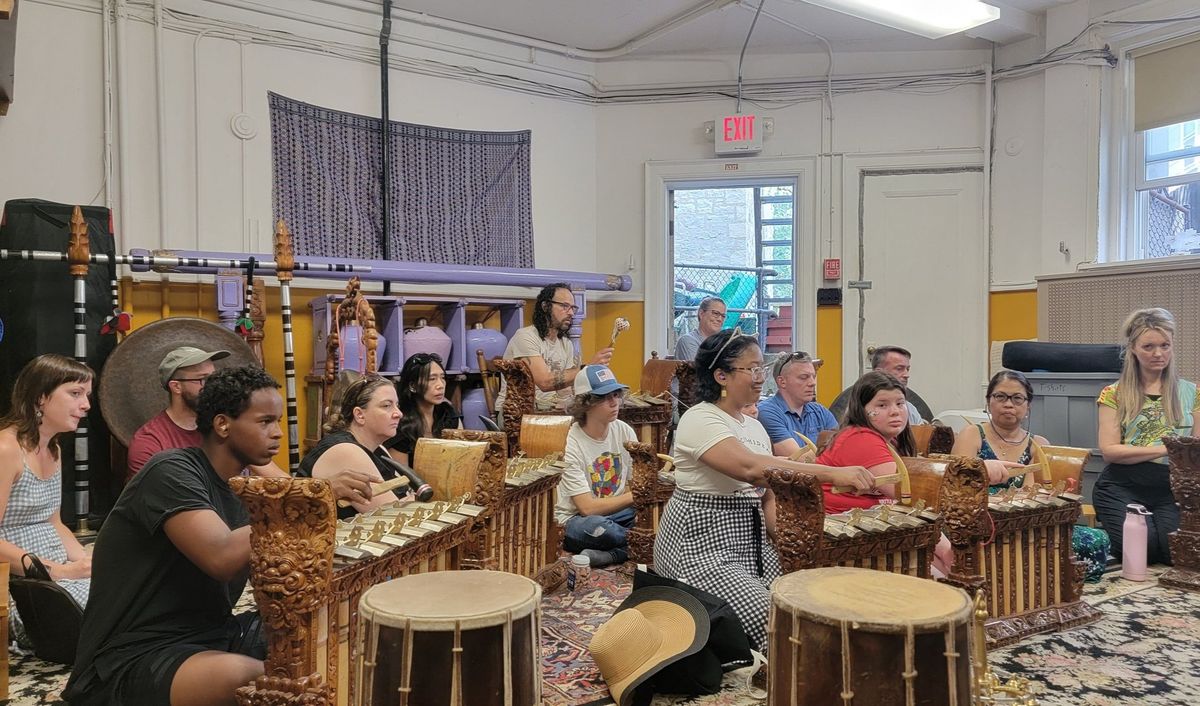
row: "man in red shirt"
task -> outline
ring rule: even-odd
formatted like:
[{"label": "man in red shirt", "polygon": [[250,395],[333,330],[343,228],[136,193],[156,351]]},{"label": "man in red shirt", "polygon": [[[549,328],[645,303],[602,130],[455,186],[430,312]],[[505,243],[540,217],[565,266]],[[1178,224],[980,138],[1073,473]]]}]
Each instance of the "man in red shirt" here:
[{"label": "man in red shirt", "polygon": [[[142,425],[134,435],[129,446],[127,483],[156,454],[166,450],[200,447],[204,438],[197,427],[197,403],[206,381],[215,371],[214,361],[231,355],[228,351],[220,350],[209,352],[194,347],[184,346],[172,350],[163,359],[159,367],[160,382],[170,397],[165,410]],[[370,477],[359,471],[344,469],[326,479],[331,483],[334,494],[338,498],[364,502],[372,497]],[[272,461],[263,466],[247,466],[251,474],[262,477],[288,477],[287,473]]]},{"label": "man in red shirt", "polygon": [[139,428],[132,438],[129,446],[127,482],[157,453],[171,449],[199,447],[203,439],[197,428],[196,405],[207,378],[215,372],[213,361],[229,357],[229,351],[221,350],[208,352],[195,347],[186,346],[172,349],[162,360],[158,369],[160,381],[169,396],[166,408]]}]

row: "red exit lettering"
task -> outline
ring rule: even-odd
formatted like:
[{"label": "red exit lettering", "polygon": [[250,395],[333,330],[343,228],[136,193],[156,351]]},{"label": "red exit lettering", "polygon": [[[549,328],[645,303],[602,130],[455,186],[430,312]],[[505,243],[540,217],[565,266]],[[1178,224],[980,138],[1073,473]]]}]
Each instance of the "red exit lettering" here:
[{"label": "red exit lettering", "polygon": [[754,131],[755,115],[737,115],[733,116],[726,116],[723,120],[723,138],[725,142],[730,142],[745,141],[754,139]]}]

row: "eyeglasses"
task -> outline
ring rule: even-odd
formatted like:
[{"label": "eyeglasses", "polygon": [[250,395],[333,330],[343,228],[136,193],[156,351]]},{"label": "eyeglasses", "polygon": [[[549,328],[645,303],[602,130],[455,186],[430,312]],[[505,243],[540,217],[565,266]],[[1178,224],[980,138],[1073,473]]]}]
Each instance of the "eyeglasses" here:
[{"label": "eyeglasses", "polygon": [[997,392],[990,395],[990,399],[997,404],[1003,404],[1006,402],[1011,402],[1016,406],[1020,406],[1028,402],[1030,398],[1022,394],[1013,394],[1011,395]]},{"label": "eyeglasses", "polygon": [[719,348],[708,368],[710,370],[714,369],[720,359],[723,352],[729,346],[731,342],[740,337],[746,335],[741,331],[740,327],[734,327],[731,334],[724,344]]},{"label": "eyeglasses", "polygon": [[728,369],[734,371],[739,370],[747,372],[752,376],[752,379],[759,380],[764,380],[766,377],[766,368],[762,366],[747,367],[733,366]]},{"label": "eyeglasses", "polygon": [[573,313],[577,312],[579,309],[578,305],[572,303],[568,303],[560,302],[555,300],[551,300],[552,304],[562,307],[567,311]]},{"label": "eyeglasses", "polygon": [[173,378],[173,380],[181,382],[198,382],[200,387],[204,387],[205,383],[209,376],[202,376],[204,377],[188,378]]}]

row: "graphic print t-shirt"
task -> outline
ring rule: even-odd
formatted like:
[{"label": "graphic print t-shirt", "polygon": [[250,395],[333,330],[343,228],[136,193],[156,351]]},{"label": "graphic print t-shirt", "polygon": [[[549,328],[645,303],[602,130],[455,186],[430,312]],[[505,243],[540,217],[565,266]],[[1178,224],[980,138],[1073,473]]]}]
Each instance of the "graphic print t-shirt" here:
[{"label": "graphic print t-shirt", "polygon": [[568,434],[564,461],[570,466],[562,475],[558,489],[555,518],[561,524],[580,513],[572,500],[573,496],[589,493],[598,498],[612,497],[624,493],[632,470],[632,459],[623,446],[626,441],[637,441],[636,432],[626,423],[617,419],[609,425],[607,437],[600,442],[587,435],[578,423],[573,424]]}]

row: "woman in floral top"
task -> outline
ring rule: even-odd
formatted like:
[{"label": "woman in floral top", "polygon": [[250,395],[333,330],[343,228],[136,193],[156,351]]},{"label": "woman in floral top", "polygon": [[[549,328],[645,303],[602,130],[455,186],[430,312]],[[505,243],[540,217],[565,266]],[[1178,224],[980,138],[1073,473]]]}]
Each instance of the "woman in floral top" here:
[{"label": "woman in floral top", "polygon": [[1097,515],[1112,540],[1112,554],[1120,558],[1122,551],[1122,530],[1128,503],[1142,504],[1154,514],[1148,517],[1147,563],[1171,563],[1168,535],[1179,528],[1179,510],[1170,488],[1164,437],[1174,435],[1197,435],[1196,414],[1200,409],[1196,384],[1179,378],[1171,353],[1175,322],[1171,313],[1159,307],[1132,312],[1121,329],[1127,345],[1120,381],[1101,390],[1098,400],[1099,447],[1107,464],[1097,482],[1093,495]]}]

